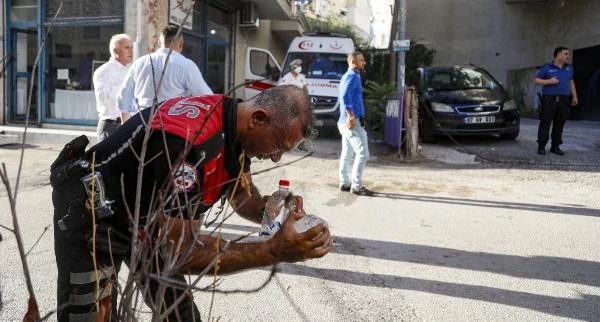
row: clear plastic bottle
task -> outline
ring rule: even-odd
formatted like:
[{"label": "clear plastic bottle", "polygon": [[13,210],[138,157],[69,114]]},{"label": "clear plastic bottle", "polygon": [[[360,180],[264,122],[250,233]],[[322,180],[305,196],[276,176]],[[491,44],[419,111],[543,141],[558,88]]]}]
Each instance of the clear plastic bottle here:
[{"label": "clear plastic bottle", "polygon": [[328,223],[323,219],[315,215],[307,214],[299,220],[295,222],[295,228],[298,233],[302,233],[311,228],[314,227],[320,223],[322,223],[327,227],[328,227]]},{"label": "clear plastic bottle", "polygon": [[[323,219],[315,215],[305,214],[306,215],[299,220],[295,222],[294,226],[296,230],[298,233],[302,233],[311,228],[316,226],[321,223],[322,223],[327,227],[329,226],[327,222]],[[323,246],[316,248],[318,249],[326,245],[331,241],[333,237],[331,235],[329,239]],[[314,239],[319,238],[320,234],[315,237],[316,238]]]},{"label": "clear plastic bottle", "polygon": [[262,219],[261,228],[259,234],[260,237],[267,239],[271,238],[281,227],[283,223],[287,218],[290,211],[294,211],[296,207],[295,200],[289,189],[290,183],[288,180],[279,180],[279,189],[270,196],[265,206],[265,213]]}]

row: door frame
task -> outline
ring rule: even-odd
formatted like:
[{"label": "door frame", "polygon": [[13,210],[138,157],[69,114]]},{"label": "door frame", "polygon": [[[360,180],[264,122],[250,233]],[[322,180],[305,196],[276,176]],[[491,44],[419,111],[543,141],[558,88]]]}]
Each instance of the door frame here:
[{"label": "door frame", "polygon": [[42,46],[42,39],[39,35],[43,34],[43,29],[45,2],[40,0],[36,0],[36,16],[35,20],[18,21],[11,21],[12,0],[4,0],[4,15],[3,20],[5,31],[5,41],[4,56],[7,57],[6,66],[7,77],[5,78],[4,99],[5,106],[3,106],[4,116],[4,122],[11,122],[15,121],[16,109],[12,87],[16,88],[16,67],[14,54],[16,49],[16,33],[22,31],[31,32],[36,34],[36,55],[40,53],[35,73],[35,77],[36,81],[34,85],[38,88],[36,95],[36,109],[37,119],[29,119],[41,127],[43,114],[42,112],[45,103],[43,100],[43,87],[44,53],[39,50]]},{"label": "door frame", "polygon": [[224,80],[223,89],[223,94],[232,95],[229,91],[231,90],[231,72],[232,68],[231,66],[232,62],[231,55],[232,48],[231,43],[227,41],[219,38],[207,37],[206,41],[205,52],[205,69],[208,73],[209,63],[208,50],[210,46],[222,47],[225,52],[225,57],[224,64],[225,62],[225,67],[223,71],[224,75],[223,76]]},{"label": "door frame", "polygon": [[[265,90],[269,88],[277,86],[278,81],[274,78],[276,74],[278,77],[281,72],[281,67],[270,51],[266,49],[255,47],[248,47],[246,52],[245,69],[245,78],[243,95],[244,95],[243,99],[247,100],[255,96]],[[262,67],[264,64],[255,63],[255,57],[252,53],[258,53],[263,55],[267,58],[267,62],[273,62],[277,70],[277,73],[272,72],[270,76],[267,70],[267,75],[263,74],[259,74],[253,71],[253,66],[260,65],[259,70],[262,71]]]},{"label": "door frame", "polygon": [[[31,78],[36,79],[33,85],[39,89],[35,92],[35,100],[36,104],[35,109],[36,114],[34,118],[30,117],[28,122],[40,124],[41,118],[40,99],[40,93],[39,80],[40,74],[39,61],[35,71],[36,75],[29,71],[21,72],[17,70],[17,58],[16,54],[17,48],[18,34],[21,33],[35,36],[36,40],[36,54],[37,56],[39,46],[38,31],[36,27],[28,24],[11,27],[9,33],[11,39],[7,42],[8,46],[7,50],[11,57],[8,66],[9,75],[8,80],[8,117],[9,121],[25,121],[28,109],[30,86],[32,85]],[[17,114],[18,110],[18,99],[17,94],[19,78],[25,78],[27,83],[27,87],[25,103],[25,114]]]}]

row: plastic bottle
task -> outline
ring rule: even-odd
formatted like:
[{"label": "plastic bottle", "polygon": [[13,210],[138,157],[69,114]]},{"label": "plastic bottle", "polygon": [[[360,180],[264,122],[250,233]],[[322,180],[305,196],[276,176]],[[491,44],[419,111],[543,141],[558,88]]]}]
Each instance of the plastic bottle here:
[{"label": "plastic bottle", "polygon": [[328,223],[323,219],[319,217],[314,215],[307,214],[299,220],[295,222],[295,228],[298,233],[302,233],[311,228],[314,227],[320,223],[322,223],[327,227],[328,227]]},{"label": "plastic bottle", "polygon": [[295,200],[289,189],[290,183],[288,180],[279,180],[279,189],[271,195],[265,206],[265,213],[262,219],[261,229],[258,235],[266,239],[271,238],[281,227],[283,223],[287,218],[289,212],[295,210],[296,205]]},{"label": "plastic bottle", "polygon": [[[319,217],[314,215],[307,214],[299,220],[295,222],[294,226],[297,232],[300,233],[304,232],[309,229],[321,223],[322,223],[327,227],[328,227],[328,223],[323,219]],[[327,243],[329,243],[333,237],[331,235]],[[320,234],[315,237],[315,238],[319,238]],[[317,247],[320,248],[322,247]]]},{"label": "plastic bottle", "polygon": [[[265,214],[263,218],[260,231],[259,236],[265,239],[269,239],[282,227],[283,223],[287,218],[290,212],[296,210],[296,201],[292,193],[289,188],[291,183],[287,180],[280,180],[278,190],[271,195],[265,206]],[[328,223],[323,219],[315,215],[307,214],[293,224],[298,233],[302,233],[322,222],[328,228]]]}]

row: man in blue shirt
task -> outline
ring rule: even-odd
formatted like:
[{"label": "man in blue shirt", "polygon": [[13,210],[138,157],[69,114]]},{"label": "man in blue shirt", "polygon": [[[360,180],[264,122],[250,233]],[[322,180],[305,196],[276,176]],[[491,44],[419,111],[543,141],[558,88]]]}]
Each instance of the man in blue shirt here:
[{"label": "man in blue shirt", "polygon": [[[342,146],[339,169],[340,190],[347,191],[357,195],[372,196],[373,192],[364,186],[362,178],[366,162],[369,158],[369,152],[367,134],[364,128],[365,108],[364,107],[360,74],[364,70],[366,63],[363,55],[359,52],[354,52],[347,56],[349,68],[340,81],[340,90],[338,98],[340,105],[340,115],[337,125],[342,138]],[[349,176],[348,165],[352,158],[354,159],[352,171],[352,175],[351,182]]]},{"label": "man in blue shirt", "polygon": [[545,147],[550,137],[550,126],[552,125],[551,139],[552,139],[550,152],[560,155],[564,155],[564,152],[558,146],[563,143],[562,138],[562,134],[564,126],[569,115],[569,105],[574,106],[578,104],[577,94],[573,77],[573,67],[567,63],[571,54],[567,47],[557,47],[554,51],[554,61],[543,66],[538,72],[533,84],[543,86],[542,91],[543,96],[540,114],[540,122],[538,130],[538,154],[542,155],[546,154]]}]

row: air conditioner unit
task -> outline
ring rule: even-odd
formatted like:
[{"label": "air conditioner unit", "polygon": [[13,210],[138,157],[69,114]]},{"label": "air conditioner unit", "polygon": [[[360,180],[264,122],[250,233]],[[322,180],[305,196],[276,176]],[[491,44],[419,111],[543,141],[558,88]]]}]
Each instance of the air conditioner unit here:
[{"label": "air conditioner unit", "polygon": [[240,27],[250,27],[257,28],[259,25],[259,21],[256,10],[255,3],[253,2],[243,2],[242,5],[240,15]]}]

